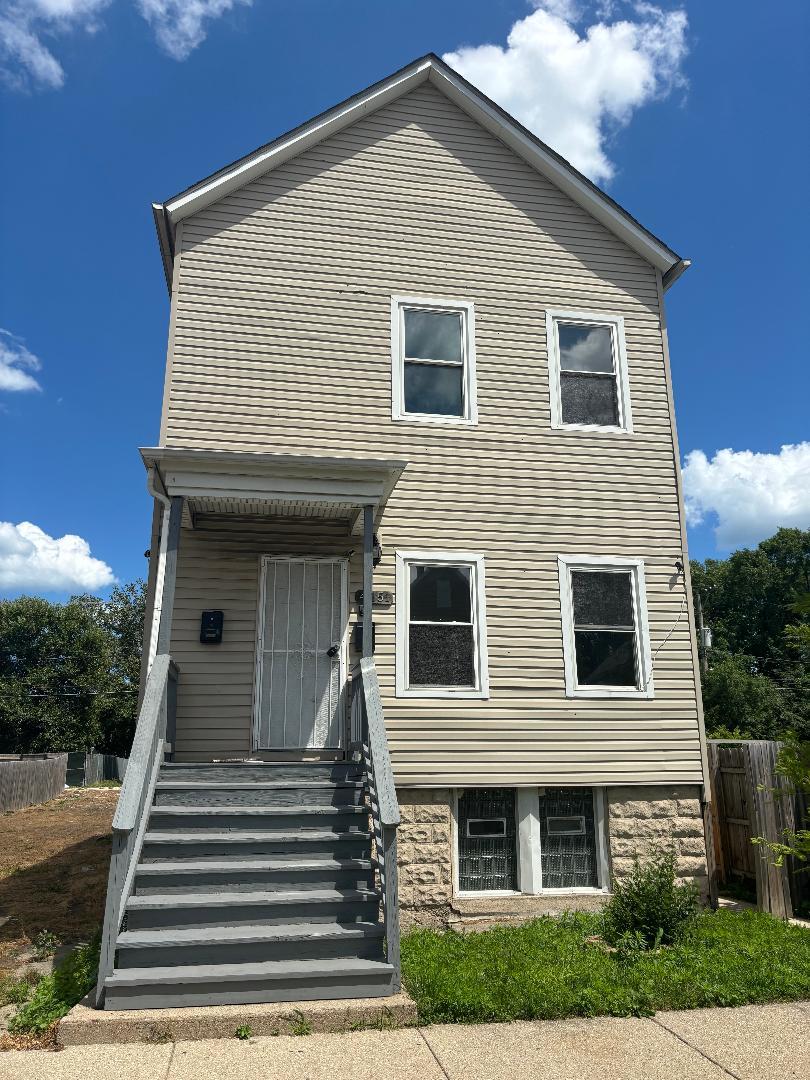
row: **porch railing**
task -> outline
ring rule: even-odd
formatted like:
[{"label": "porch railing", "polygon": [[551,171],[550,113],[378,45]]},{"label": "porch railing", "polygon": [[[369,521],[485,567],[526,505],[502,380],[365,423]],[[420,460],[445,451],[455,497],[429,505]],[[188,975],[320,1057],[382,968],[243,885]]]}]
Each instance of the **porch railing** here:
[{"label": "porch railing", "polygon": [[374,658],[365,657],[352,672],[351,742],[360,746],[366,769],[372,822],[382,891],[387,959],[394,969],[394,990],[399,992],[401,981],[397,855],[397,831],[400,821],[400,816],[389,752]]},{"label": "porch railing", "polygon": [[167,731],[173,737],[175,719],[177,668],[168,654],[158,654],[155,658],[147,680],[128,764],[112,824],[112,849],[101,943],[95,1007],[102,1008],[105,980],[113,972],[116,942],[131,891],[136,867],[139,860],[158,773],[166,752],[174,748],[167,738]]}]

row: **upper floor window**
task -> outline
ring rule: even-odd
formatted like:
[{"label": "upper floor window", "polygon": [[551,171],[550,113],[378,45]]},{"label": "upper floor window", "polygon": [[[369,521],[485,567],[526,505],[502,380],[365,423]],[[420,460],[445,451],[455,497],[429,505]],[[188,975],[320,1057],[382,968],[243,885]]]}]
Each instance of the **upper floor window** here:
[{"label": "upper floor window", "polygon": [[416,299],[392,297],[392,419],[440,423],[476,423],[474,323],[474,306],[464,301]]},{"label": "upper floor window", "polygon": [[397,693],[410,696],[435,697],[451,696],[484,698],[487,694],[487,669],[484,603],[484,569],[482,556],[464,553],[397,552]]},{"label": "upper floor window", "polygon": [[623,319],[620,315],[614,316],[574,312],[547,311],[547,327],[552,427],[617,432],[632,432]]},{"label": "upper floor window", "polygon": [[608,697],[613,696],[652,696],[650,651],[646,609],[643,561],[638,559],[617,560],[610,557],[560,556],[559,561],[566,687],[568,696]]}]

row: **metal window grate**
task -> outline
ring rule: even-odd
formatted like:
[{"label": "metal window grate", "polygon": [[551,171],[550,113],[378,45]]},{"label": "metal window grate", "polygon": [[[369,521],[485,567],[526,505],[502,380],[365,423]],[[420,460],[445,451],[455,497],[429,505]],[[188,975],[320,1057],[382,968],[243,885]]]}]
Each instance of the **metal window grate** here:
[{"label": "metal window grate", "polygon": [[[459,888],[463,891],[517,890],[517,878],[515,792],[511,789],[468,789],[458,799]],[[485,822],[493,823],[489,835],[484,835]]]},{"label": "metal window grate", "polygon": [[[589,788],[545,788],[539,799],[539,807],[542,884],[544,889],[561,888],[582,888],[599,887],[593,790]],[[559,829],[564,822],[571,823],[571,819],[577,819],[577,832]]]}]

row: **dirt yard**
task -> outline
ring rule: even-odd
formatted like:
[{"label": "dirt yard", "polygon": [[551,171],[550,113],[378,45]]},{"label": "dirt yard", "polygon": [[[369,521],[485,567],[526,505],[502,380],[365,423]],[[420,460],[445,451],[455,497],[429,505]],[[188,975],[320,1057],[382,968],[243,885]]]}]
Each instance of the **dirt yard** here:
[{"label": "dirt yard", "polygon": [[0,814],[0,978],[13,972],[30,957],[35,936],[43,931],[54,935],[61,945],[69,946],[88,939],[101,924],[109,863],[111,822],[120,789],[88,788],[71,790],[50,802],[20,810]]}]

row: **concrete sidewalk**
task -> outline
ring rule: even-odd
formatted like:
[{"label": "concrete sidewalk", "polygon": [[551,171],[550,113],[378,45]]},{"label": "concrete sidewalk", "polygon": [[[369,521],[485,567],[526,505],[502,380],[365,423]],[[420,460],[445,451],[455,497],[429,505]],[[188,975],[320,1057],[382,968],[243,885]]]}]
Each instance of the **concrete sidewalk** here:
[{"label": "concrete sidewalk", "polygon": [[657,1014],[654,1019],[608,1018],[471,1026],[449,1025],[333,1035],[262,1037],[243,1042],[234,1038],[153,1045],[134,1044],[69,1047],[60,1052],[0,1052],[0,1080],[259,1080],[525,1080],[728,1080],[807,1080],[810,1075],[810,1002],[790,1004]]}]

